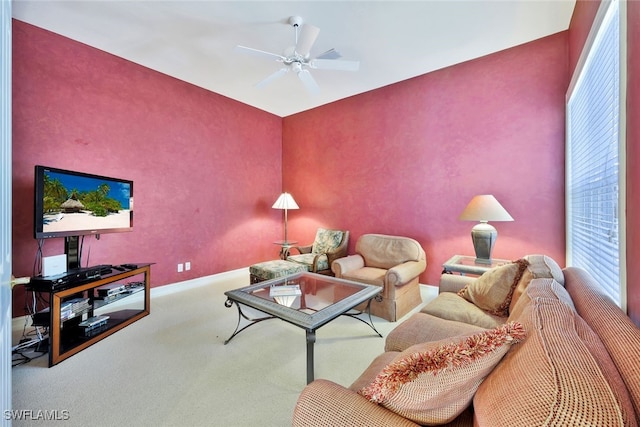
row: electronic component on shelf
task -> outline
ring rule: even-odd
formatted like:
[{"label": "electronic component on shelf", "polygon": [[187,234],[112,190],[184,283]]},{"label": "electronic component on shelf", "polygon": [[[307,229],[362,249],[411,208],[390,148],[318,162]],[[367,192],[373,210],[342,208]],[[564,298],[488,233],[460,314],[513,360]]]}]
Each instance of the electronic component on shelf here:
[{"label": "electronic component on shelf", "polygon": [[30,288],[34,290],[59,290],[78,285],[92,280],[99,279],[103,273],[105,266],[99,265],[97,266],[74,269],[58,275],[50,276],[37,276],[32,278],[28,286]]},{"label": "electronic component on shelf", "polygon": [[105,315],[100,315],[98,316],[94,316],[89,318],[84,321],[79,323],[79,326],[83,328],[96,328],[102,326],[106,324],[109,318],[109,316]]},{"label": "electronic component on shelf", "polygon": [[61,321],[69,320],[75,317],[84,313],[92,307],[88,298],[72,298],[74,299],[67,300],[61,303],[60,310],[60,317]]},{"label": "electronic component on shelf", "polygon": [[96,289],[99,296],[104,297],[116,295],[122,293],[126,291],[126,286],[122,284],[115,283],[100,287]]}]

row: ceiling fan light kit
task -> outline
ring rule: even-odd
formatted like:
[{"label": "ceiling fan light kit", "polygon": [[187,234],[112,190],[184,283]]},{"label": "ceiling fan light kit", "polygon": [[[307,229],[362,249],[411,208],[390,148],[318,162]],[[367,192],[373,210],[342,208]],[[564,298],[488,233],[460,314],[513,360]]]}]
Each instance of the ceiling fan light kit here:
[{"label": "ceiling fan light kit", "polygon": [[311,58],[310,52],[321,30],[313,25],[303,24],[303,19],[298,16],[291,16],[288,20],[289,24],[294,27],[295,35],[295,43],[293,47],[286,49],[284,55],[281,55],[239,45],[235,47],[236,51],[277,61],[286,65],[256,84],[257,88],[262,88],[291,71],[296,74],[308,92],[315,95],[320,92],[320,88],[311,74],[308,68],[315,69],[335,70],[342,71],[357,71],[359,67],[359,61],[339,60],[340,54],[333,48],[315,57]]}]

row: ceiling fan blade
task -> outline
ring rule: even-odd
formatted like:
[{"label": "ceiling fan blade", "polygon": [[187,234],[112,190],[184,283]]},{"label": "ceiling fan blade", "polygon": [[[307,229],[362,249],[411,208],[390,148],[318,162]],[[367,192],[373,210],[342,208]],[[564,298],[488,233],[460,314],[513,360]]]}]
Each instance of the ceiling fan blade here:
[{"label": "ceiling fan blade", "polygon": [[320,31],[320,28],[305,23],[302,27],[300,36],[298,39],[295,49],[296,53],[306,58],[308,56],[311,49],[317,38]]},{"label": "ceiling fan blade", "polygon": [[359,61],[342,60],[320,59],[315,59],[310,62],[309,66],[316,69],[338,70],[345,71],[357,71],[359,68]]},{"label": "ceiling fan blade", "polygon": [[288,72],[288,69],[289,68],[285,67],[280,69],[255,85],[256,88],[262,88],[266,86],[272,82],[273,81],[279,78]]},{"label": "ceiling fan blade", "polygon": [[312,95],[316,95],[321,91],[315,80],[311,74],[308,70],[304,69],[297,73],[299,78],[302,82],[306,88]]},{"label": "ceiling fan blade", "polygon": [[278,61],[282,61],[286,58],[281,55],[276,54],[260,50],[239,45],[237,45],[234,50],[238,52],[249,54],[254,56],[258,56]]},{"label": "ceiling fan blade", "polygon": [[316,59],[337,59],[341,58],[341,54],[334,48],[332,48],[321,54],[316,56]]}]

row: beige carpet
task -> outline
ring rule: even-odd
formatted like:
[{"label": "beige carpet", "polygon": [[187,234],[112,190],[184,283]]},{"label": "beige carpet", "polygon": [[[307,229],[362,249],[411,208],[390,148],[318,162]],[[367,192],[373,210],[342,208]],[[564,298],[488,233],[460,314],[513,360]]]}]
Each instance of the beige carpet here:
[{"label": "beige carpet", "polygon": [[[277,319],[262,322],[242,332],[227,345],[223,344],[236,327],[238,309],[225,307],[224,291],[248,285],[248,271],[240,270],[191,283],[153,289],[150,315],[53,367],[47,368],[47,355],[12,369],[13,405],[14,410],[30,410],[34,416],[45,411],[67,417],[65,421],[46,422],[41,420],[13,421],[14,426],[35,425],[96,426],[286,426],[291,424],[291,416],[298,396],[306,382],[305,332],[301,329]],[[317,330],[315,349],[315,376],[349,386],[384,347],[384,338],[379,338],[366,324],[347,317],[341,317]],[[375,327],[385,336],[398,324],[374,318]],[[435,296],[436,288],[422,285],[424,302]]]}]

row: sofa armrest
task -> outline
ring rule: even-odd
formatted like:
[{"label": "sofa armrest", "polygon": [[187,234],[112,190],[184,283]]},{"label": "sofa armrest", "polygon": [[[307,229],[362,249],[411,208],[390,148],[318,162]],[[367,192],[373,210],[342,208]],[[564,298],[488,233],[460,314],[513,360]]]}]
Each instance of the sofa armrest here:
[{"label": "sofa armrest", "polygon": [[471,283],[477,279],[477,277],[464,276],[446,273],[441,275],[439,286],[439,293],[446,292],[451,292],[456,293],[462,289],[467,285]]},{"label": "sofa armrest", "polygon": [[395,286],[400,286],[405,284],[417,277],[426,269],[426,260],[420,260],[418,261],[408,261],[402,264],[393,267],[387,271],[385,279],[387,284]]},{"label": "sofa armrest", "polygon": [[364,266],[364,258],[357,254],[352,255],[334,260],[331,264],[331,268],[336,277],[340,278],[344,273],[358,269],[363,268]]},{"label": "sofa armrest", "polygon": [[298,399],[293,415],[292,426],[381,426],[385,425],[392,426],[416,426],[418,425],[368,400],[354,391],[327,380],[316,380],[304,388]]}]

